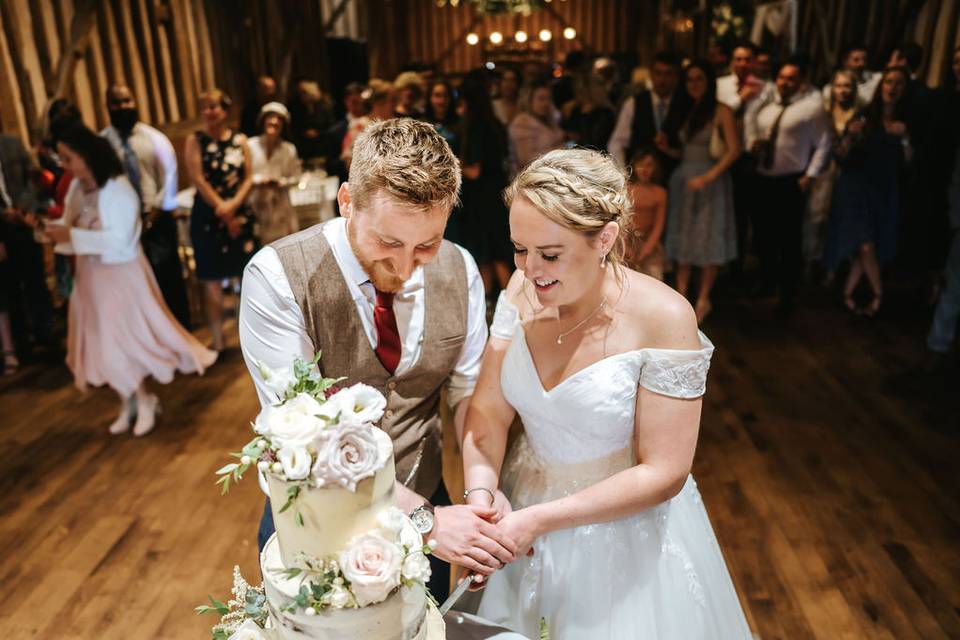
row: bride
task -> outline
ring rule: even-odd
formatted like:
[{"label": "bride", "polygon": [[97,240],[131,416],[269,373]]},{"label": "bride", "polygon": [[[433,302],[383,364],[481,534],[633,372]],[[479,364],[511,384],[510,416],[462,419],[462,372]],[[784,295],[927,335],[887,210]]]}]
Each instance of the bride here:
[{"label": "bride", "polygon": [[[467,503],[498,507],[500,528],[518,544],[518,560],[489,577],[478,614],[530,637],[538,637],[541,618],[545,619],[551,639],[750,639],[750,631],[690,470],[696,446],[705,381],[713,346],[697,328],[694,312],[684,298],[658,281],[622,267],[621,228],[629,218],[630,204],[624,176],[610,158],[586,149],[548,152],[521,172],[506,192],[518,270],[499,301],[478,384],[468,412],[463,443]],[[526,433],[504,465],[509,425],[519,413]]]}]

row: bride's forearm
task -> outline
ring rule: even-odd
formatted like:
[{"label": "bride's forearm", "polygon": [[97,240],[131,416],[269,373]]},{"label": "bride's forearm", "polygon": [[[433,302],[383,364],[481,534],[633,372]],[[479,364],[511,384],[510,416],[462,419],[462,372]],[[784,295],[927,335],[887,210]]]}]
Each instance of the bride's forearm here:
[{"label": "bride's forearm", "polygon": [[492,492],[498,487],[500,470],[505,454],[508,430],[501,427],[485,417],[480,411],[473,407],[468,411],[462,448],[463,453],[464,481],[465,489],[484,488]]},{"label": "bride's forearm", "polygon": [[556,530],[621,519],[649,509],[670,499],[682,489],[690,471],[661,469],[642,463],[614,475],[581,491],[565,497],[530,507],[532,519],[536,522],[540,535]]}]

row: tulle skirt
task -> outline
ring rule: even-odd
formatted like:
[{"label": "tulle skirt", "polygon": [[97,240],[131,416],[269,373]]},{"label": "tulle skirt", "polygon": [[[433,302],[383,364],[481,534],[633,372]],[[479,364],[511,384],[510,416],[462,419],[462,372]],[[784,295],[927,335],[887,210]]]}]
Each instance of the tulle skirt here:
[{"label": "tulle skirt", "polygon": [[103,264],[97,256],[78,256],[74,288],[69,305],[67,363],[73,374],[77,387],[108,385],[122,395],[130,396],[148,375],[163,383],[171,382],[175,371],[201,373],[217,359],[217,353],[207,349],[179,324],[165,304],[151,268],[141,252],[136,260],[119,264]]},{"label": "tulle skirt", "polygon": [[[532,638],[539,637],[541,617],[546,623],[551,640],[595,639],[652,640],[750,640],[751,633],[695,482],[691,475],[679,495],[649,510],[621,520],[554,531],[534,542],[535,555],[519,560],[494,574],[485,588],[478,615]],[[572,494],[635,464],[631,450],[626,448],[605,458],[578,464],[543,463],[522,438],[514,449],[504,471],[504,486],[516,509]]]}]

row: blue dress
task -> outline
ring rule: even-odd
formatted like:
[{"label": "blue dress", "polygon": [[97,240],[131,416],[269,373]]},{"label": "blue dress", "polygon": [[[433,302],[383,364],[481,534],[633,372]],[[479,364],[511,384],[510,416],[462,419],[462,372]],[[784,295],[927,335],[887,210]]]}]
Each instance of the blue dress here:
[{"label": "blue dress", "polygon": [[687,141],[681,133],[683,141],[682,160],[669,180],[669,197],[666,236],[666,250],[668,259],[679,264],[703,267],[723,265],[737,257],[737,242],[731,178],[728,171],[698,192],[690,192],[686,186],[689,179],[704,174],[717,163],[709,154],[709,145],[713,126],[704,126]]},{"label": "blue dress", "polygon": [[867,133],[857,141],[844,140],[843,135],[838,142],[838,149],[843,149],[848,145],[849,151],[837,155],[838,167],[823,256],[823,267],[829,271],[835,271],[843,261],[857,253],[862,245],[869,242],[875,244],[877,259],[882,266],[895,256],[899,213],[899,175],[903,157],[903,149],[899,138],[880,130]]}]

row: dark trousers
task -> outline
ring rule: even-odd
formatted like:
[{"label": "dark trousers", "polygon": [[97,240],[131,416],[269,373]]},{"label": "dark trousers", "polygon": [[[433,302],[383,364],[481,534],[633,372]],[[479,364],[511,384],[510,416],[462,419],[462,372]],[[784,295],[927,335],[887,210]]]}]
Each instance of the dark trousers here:
[{"label": "dark trousers", "polygon": [[746,154],[740,157],[731,168],[731,175],[733,187],[734,204],[738,257],[734,264],[735,269],[740,269],[750,250],[749,241],[751,224],[756,219],[757,176],[754,159]]},{"label": "dark trousers", "polygon": [[32,335],[36,342],[48,347],[52,346],[53,336],[52,307],[51,295],[46,282],[43,247],[34,240],[33,228],[22,225],[7,225],[3,231],[4,241],[8,257],[8,270],[10,278],[7,288],[9,307],[13,332],[18,340],[25,343],[28,336]]},{"label": "dark trousers", "polygon": [[797,183],[803,174],[792,174],[780,176],[767,176],[758,174],[756,178],[757,209],[754,227],[763,280],[766,286],[779,289],[781,308],[790,309],[794,301],[802,265],[802,225],[806,196]]},{"label": "dark trousers", "polygon": [[[428,588],[438,602],[442,603],[449,596],[450,565],[432,554],[428,556],[431,567],[431,577],[428,584]],[[269,499],[267,499],[258,530],[258,547],[261,552],[266,544],[275,531],[275,527]],[[429,498],[429,502],[436,507],[448,506],[452,503],[442,480],[434,495]]]},{"label": "dark trousers", "polygon": [[171,211],[159,211],[144,227],[141,237],[143,249],[153,271],[165,303],[182,326],[189,330],[191,326],[190,312],[183,275],[182,265],[179,256],[176,222]]}]

